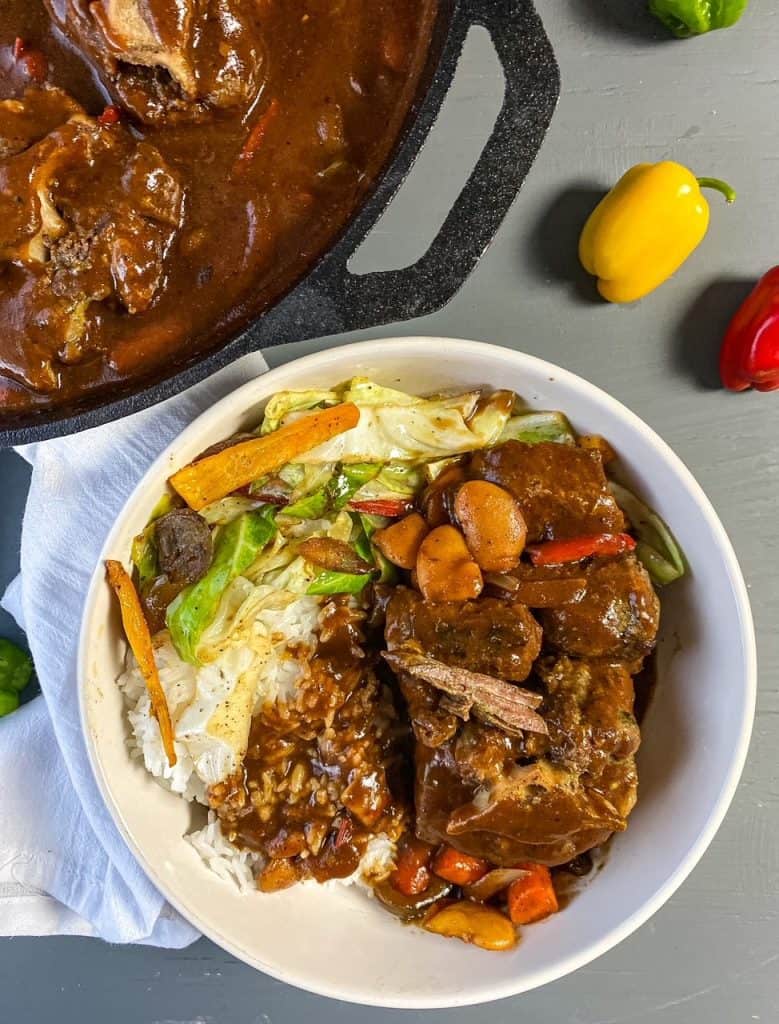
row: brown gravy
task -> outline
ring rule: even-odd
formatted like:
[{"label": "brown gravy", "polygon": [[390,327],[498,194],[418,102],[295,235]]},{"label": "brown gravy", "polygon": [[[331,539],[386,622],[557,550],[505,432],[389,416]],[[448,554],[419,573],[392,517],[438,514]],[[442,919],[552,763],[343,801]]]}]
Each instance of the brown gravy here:
[{"label": "brown gravy", "polygon": [[[164,278],[148,308],[132,314],[118,301],[91,302],[89,343],[67,351],[52,345],[29,287],[30,267],[11,262],[0,265],[0,413],[51,406],[90,391],[148,375],[164,364],[184,363],[271,305],[333,241],[381,171],[412,101],[429,42],[437,0],[302,0],[298,3],[264,0],[256,6],[267,60],[263,87],[248,109],[225,107],[193,120],[162,117],[151,125],[122,110],[122,123],[135,138],[148,141],[179,177],[185,194],[182,224],[166,257]],[[120,103],[77,47],[54,27],[43,0],[6,0],[0,7],[0,100],[21,97],[30,82],[27,65],[14,54],[15,39],[45,56],[46,82],[66,90],[95,118],[107,104]],[[253,129],[260,143],[249,160],[239,160]],[[94,200],[99,203],[100,180],[96,180]],[[271,108],[266,127],[256,127]]]}]

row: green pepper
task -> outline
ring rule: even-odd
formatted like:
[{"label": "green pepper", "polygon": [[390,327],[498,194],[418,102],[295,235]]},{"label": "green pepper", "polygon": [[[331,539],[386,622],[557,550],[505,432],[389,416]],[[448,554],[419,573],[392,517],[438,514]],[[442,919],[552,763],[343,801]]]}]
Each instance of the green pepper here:
[{"label": "green pepper", "polygon": [[133,539],[131,551],[131,559],[138,573],[138,583],[142,586],[157,576],[159,572],[158,557],[156,542],[156,521],[177,507],[174,497],[169,493],[165,493],[159,500],[152,511],[148,522],[144,530]]},{"label": "green pepper", "polygon": [[388,561],[379,549],[372,544],[372,537],[377,530],[386,527],[390,521],[386,517],[359,512],[352,515],[354,521],[361,527],[355,547],[360,555],[365,558],[361,546],[365,546],[371,552],[371,557],[365,559],[376,564],[379,570],[378,582],[396,585],[398,581],[398,572],[396,567]]},{"label": "green pepper", "polygon": [[307,595],[320,595],[353,594],[360,593],[373,578],[375,574],[354,574],[331,571],[323,571],[315,578],[306,591]]},{"label": "green pepper", "polygon": [[649,0],[649,10],[675,35],[680,38],[687,38],[717,29],[730,27],[738,22],[748,6],[749,0]]},{"label": "green pepper", "polygon": [[142,586],[157,576],[159,571],[156,541],[156,524],[152,521],[144,530],[133,539],[131,550],[131,559],[138,573],[138,582]]},{"label": "green pepper", "polygon": [[20,692],[28,685],[33,672],[33,662],[29,655],[9,640],[0,638],[0,690]]},{"label": "green pepper", "polygon": [[19,707],[20,700],[17,692],[10,690],[0,689],[0,717],[10,714]]},{"label": "green pepper", "polygon": [[353,464],[340,467],[323,488],[282,509],[285,515],[303,519],[326,517],[344,508],[356,492],[365,484],[377,476],[381,469],[381,465],[367,464]]},{"label": "green pepper", "polygon": [[535,443],[550,442],[573,445],[576,439],[571,425],[563,413],[555,411],[539,411],[522,413],[509,419],[505,426],[498,443],[514,439],[531,444]]},{"label": "green pepper", "polygon": [[681,578],[686,572],[686,566],[683,554],[665,522],[629,490],[615,481],[609,481],[609,488],[617,503],[630,522],[631,528],[639,540],[634,553],[645,567],[656,584],[665,585]]}]

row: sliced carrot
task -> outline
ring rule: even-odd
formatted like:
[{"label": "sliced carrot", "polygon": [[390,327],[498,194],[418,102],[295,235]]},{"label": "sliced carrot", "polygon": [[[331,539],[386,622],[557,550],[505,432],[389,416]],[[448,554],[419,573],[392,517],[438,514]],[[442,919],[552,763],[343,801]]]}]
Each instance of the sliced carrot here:
[{"label": "sliced carrot", "polygon": [[559,907],[550,872],[546,866],[534,863],[524,863],[517,866],[528,873],[523,877],[518,879],[509,886],[507,895],[509,917],[514,924],[523,925],[538,921],[558,911]]},{"label": "sliced carrot", "polygon": [[107,560],[105,564],[108,580],[119,602],[123,626],[130,647],[138,663],[149,693],[153,713],[158,722],[164,749],[171,767],[176,764],[173,733],[167,700],[161,684],[154,656],[152,641],[137,592],[130,577],[119,561]]},{"label": "sliced carrot", "polygon": [[430,884],[431,879],[429,865],[433,849],[431,845],[413,836],[407,836],[402,843],[396,861],[396,867],[390,877],[390,884],[405,896],[414,896],[425,892]]},{"label": "sliced carrot", "polygon": [[446,844],[441,847],[433,859],[432,866],[433,872],[440,877],[457,885],[464,886],[473,884],[489,872],[489,865],[487,861],[463,853]]},{"label": "sliced carrot", "polygon": [[344,403],[305,416],[269,434],[239,443],[193,463],[180,470],[170,478],[171,485],[195,511],[268,474],[274,473],[306,452],[357,425],[360,416],[359,409],[352,403]]}]

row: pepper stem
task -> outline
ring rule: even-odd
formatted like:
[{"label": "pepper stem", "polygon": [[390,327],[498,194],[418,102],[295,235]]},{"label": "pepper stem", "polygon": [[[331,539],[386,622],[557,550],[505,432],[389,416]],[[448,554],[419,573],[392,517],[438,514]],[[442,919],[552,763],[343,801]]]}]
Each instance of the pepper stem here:
[{"label": "pepper stem", "polygon": [[725,198],[729,205],[735,202],[737,195],[736,191],[726,182],[720,179],[709,177],[699,177],[697,180],[700,187],[713,189],[720,192]]}]

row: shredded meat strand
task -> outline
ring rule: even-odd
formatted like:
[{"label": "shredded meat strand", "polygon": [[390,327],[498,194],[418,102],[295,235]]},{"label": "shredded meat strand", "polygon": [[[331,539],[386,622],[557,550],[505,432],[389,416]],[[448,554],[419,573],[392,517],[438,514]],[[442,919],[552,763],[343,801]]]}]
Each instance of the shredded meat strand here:
[{"label": "shredded meat strand", "polygon": [[448,702],[448,710],[466,720],[465,707],[466,700],[475,717],[488,724],[494,725],[510,735],[521,736],[524,731],[547,734],[547,727],[542,717],[534,710],[543,701],[540,695],[489,676],[459,668],[455,668],[411,650],[384,653],[383,657],[395,671],[406,673],[429,684],[455,698],[455,703]]}]

